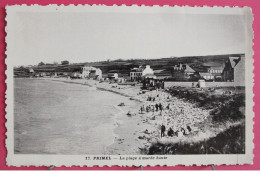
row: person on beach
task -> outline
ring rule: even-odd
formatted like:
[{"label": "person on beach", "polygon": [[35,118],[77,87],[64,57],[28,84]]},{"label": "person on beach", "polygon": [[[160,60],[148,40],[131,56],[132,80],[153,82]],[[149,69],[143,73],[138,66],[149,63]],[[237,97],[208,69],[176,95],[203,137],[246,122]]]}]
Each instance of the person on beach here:
[{"label": "person on beach", "polygon": [[146,106],[146,112],[149,112],[149,106]]},{"label": "person on beach", "polygon": [[171,136],[172,137],[174,133],[175,132],[171,129],[173,128],[169,128],[168,133],[167,132],[168,136]]},{"label": "person on beach", "polygon": [[167,109],[169,110],[170,108],[170,103],[169,103],[166,108]]},{"label": "person on beach", "polygon": [[162,110],[162,105],[163,104],[159,103],[159,108],[162,112],[163,108]]},{"label": "person on beach", "polygon": [[187,129],[190,133],[192,130],[190,126],[188,124]]},{"label": "person on beach", "polygon": [[141,106],[140,108],[140,112],[142,115],[143,111],[143,106]]},{"label": "person on beach", "polygon": [[165,125],[162,124],[161,129],[161,137],[164,137],[165,136],[165,132],[166,128]]},{"label": "person on beach", "polygon": [[158,106],[157,102],[155,106],[156,110],[157,112],[158,110],[159,104]]}]

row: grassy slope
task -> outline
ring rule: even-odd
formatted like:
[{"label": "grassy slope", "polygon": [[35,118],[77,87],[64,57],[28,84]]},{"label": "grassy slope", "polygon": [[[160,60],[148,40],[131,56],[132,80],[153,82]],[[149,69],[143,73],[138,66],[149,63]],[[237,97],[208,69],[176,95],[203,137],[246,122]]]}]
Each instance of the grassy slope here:
[{"label": "grassy slope", "polygon": [[217,136],[204,141],[193,143],[166,143],[158,142],[154,143],[147,149],[142,149],[142,153],[149,154],[149,155],[162,154],[241,154],[245,153],[245,146],[244,142],[245,138],[245,133],[244,135],[245,130],[244,125],[238,125],[233,127],[232,127],[225,131],[217,135]]}]

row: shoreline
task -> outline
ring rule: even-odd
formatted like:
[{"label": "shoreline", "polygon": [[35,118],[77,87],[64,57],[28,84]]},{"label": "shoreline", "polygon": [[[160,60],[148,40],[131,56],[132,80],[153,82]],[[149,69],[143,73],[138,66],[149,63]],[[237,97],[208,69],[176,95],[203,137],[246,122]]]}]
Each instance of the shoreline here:
[{"label": "shoreline", "polygon": [[[104,91],[108,92],[128,98],[127,99],[126,104],[123,106],[117,106],[120,104],[114,104],[113,106],[117,111],[117,112],[113,114],[113,137],[113,142],[110,143],[106,145],[104,153],[107,154],[113,154],[118,151],[118,154],[124,154],[126,153],[125,149],[127,149],[131,143],[131,146],[136,147],[136,142],[135,142],[137,138],[134,134],[135,131],[139,131],[141,130],[136,130],[132,132],[133,134],[128,137],[129,138],[128,142],[122,142],[127,138],[124,136],[126,133],[126,131],[136,122],[132,122],[132,121],[126,113],[130,112],[136,116],[138,115],[138,110],[141,100],[137,99],[135,96],[128,94],[127,88],[123,89],[109,88],[113,86],[107,82],[101,83],[95,80],[81,80],[79,79],[71,80],[56,78],[41,78],[39,79],[43,80],[66,83],[71,84],[75,84],[89,87],[99,91]],[[129,154],[139,154],[139,152],[135,151],[139,149],[138,148],[133,148],[135,149],[128,149],[127,152]],[[139,87],[135,87],[133,90],[137,92],[132,94],[137,94],[138,90],[139,92]],[[134,118],[139,120],[139,117]],[[122,87],[126,87],[125,84],[124,86],[120,86]],[[120,146],[120,148],[119,149],[116,147]],[[122,90],[126,90],[123,93]],[[131,124],[127,123],[130,121]],[[127,143],[127,145],[123,144]],[[142,146],[143,148],[143,144],[142,142]]]},{"label": "shoreline", "polygon": [[[113,154],[113,150],[115,150],[110,147],[119,144],[118,140],[121,139],[122,135],[121,126],[124,125],[128,118],[127,113],[129,111],[137,108],[134,106],[138,105],[137,101],[131,100],[128,98],[132,96],[124,96],[119,93],[115,93],[104,88],[101,90],[94,85],[94,81],[77,80],[55,79],[48,79],[50,78],[42,79],[30,79],[35,82],[39,81],[45,81],[43,82],[46,86],[52,82],[56,83],[56,88],[57,87],[63,87],[70,84],[75,84],[79,85],[75,87],[73,86],[69,86],[71,90],[79,88],[82,91],[86,90],[94,93],[91,94],[95,94],[97,90],[99,95],[101,92],[101,96],[97,96],[97,100],[102,97],[102,94],[104,94],[108,100],[111,99],[109,103],[105,104],[103,99],[101,105],[110,106],[108,111],[104,110],[104,114],[109,114],[103,117],[109,119],[107,124],[97,128],[96,131],[101,133],[98,137],[104,136],[105,138],[103,142],[103,146],[101,150],[102,152],[97,154]],[[51,147],[46,151],[46,154],[51,153],[56,150],[50,149]],[[79,123],[84,122],[84,118],[77,117],[77,121],[81,119],[83,121],[78,121]],[[119,106],[122,101],[125,105]],[[103,93],[100,91],[105,91],[109,93]],[[95,88],[92,92],[91,87]],[[110,112],[110,107],[111,109],[114,112]],[[73,128],[69,130],[73,132]],[[105,133],[103,136],[101,132]],[[63,83],[67,83],[64,86]],[[53,141],[57,141],[54,138]],[[85,98],[81,99],[84,101]],[[61,83],[60,85],[57,83]],[[110,86],[112,85],[106,84]],[[95,107],[99,108],[98,106]],[[88,118],[88,116],[85,117]],[[82,126],[78,125],[80,127]],[[131,137],[133,139],[135,138]],[[112,152],[108,152],[111,151],[112,150]]]},{"label": "shoreline", "polygon": [[[71,80],[60,78],[39,78],[42,80],[47,80],[73,84],[85,85],[89,87],[95,88],[95,90],[106,91],[128,98],[126,105],[118,106],[120,104],[114,104],[114,108],[118,110],[114,115],[113,133],[114,137],[113,143],[108,144],[105,149],[107,154],[140,154],[144,153],[143,149],[148,148],[154,143],[157,142],[165,144],[170,143],[186,143],[190,144],[197,143],[213,138],[232,127],[243,124],[243,121],[239,122],[219,122],[217,126],[212,123],[210,114],[211,110],[196,106],[195,104],[182,98],[178,98],[166,91],[150,91],[145,93],[139,94],[141,88],[137,86],[120,85],[110,84],[106,82],[101,83],[95,80],[83,80],[79,79]],[[189,125],[192,131],[186,135],[167,136],[167,129],[172,128],[175,133],[181,132],[180,130],[184,128],[186,132]],[[160,137],[161,126],[163,123],[166,127],[166,137]],[[162,103],[164,107],[163,111],[152,110],[156,104]],[[152,109],[143,113],[138,112],[140,106],[144,106]],[[148,100],[148,96],[156,99],[154,100]],[[170,110],[165,108],[165,107],[170,104]],[[128,111],[132,114],[127,115]]]},{"label": "shoreline", "polygon": [[[112,92],[112,93],[120,95],[125,97],[132,98],[130,99],[140,102],[144,102],[134,97],[136,96],[133,95],[128,94],[130,93],[123,92],[119,90],[120,91],[115,91],[119,89],[114,88],[114,89],[104,86],[100,85],[103,84],[103,85],[105,84],[110,85],[106,82],[100,83],[98,81],[94,80],[86,80],[80,79],[70,80],[66,80],[68,79],[61,80],[58,78],[49,78],[45,79],[41,79],[44,80],[48,80],[60,82],[67,83],[75,84],[84,85],[98,89],[98,90]],[[125,86],[127,85],[124,85],[121,87]]]}]

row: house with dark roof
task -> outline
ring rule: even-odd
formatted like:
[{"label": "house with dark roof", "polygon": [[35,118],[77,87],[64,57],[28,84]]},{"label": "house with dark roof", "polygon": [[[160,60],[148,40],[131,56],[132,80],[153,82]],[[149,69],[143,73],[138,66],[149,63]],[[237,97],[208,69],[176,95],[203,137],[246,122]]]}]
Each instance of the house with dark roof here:
[{"label": "house with dark roof", "polygon": [[228,59],[225,64],[225,66],[223,70],[223,81],[230,82],[235,82],[237,86],[244,86],[245,84],[245,55],[241,55],[236,57],[233,56],[228,58]]},{"label": "house with dark roof", "polygon": [[175,80],[182,81],[188,80],[192,78],[191,77],[195,74],[196,71],[187,64],[180,63],[173,66],[172,76]]},{"label": "house with dark roof", "polygon": [[166,80],[172,78],[172,75],[170,71],[162,69],[158,70],[154,70],[154,75],[155,75],[157,80]]}]

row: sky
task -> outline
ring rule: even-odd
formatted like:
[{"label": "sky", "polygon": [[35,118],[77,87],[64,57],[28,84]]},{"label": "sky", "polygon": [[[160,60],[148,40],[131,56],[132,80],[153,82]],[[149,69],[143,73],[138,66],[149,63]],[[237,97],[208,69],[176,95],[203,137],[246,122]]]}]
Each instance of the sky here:
[{"label": "sky", "polygon": [[20,12],[15,18],[10,33],[14,35],[15,39],[9,47],[9,54],[14,58],[13,62],[15,66],[26,65],[36,65],[42,61],[46,63],[60,62],[66,59],[71,63],[99,61],[119,59],[148,59],[169,57],[176,56],[191,56],[245,53],[245,21],[243,15],[194,14],[150,13],[111,13],[105,12],[101,13],[95,12],[90,13],[78,12]]}]

